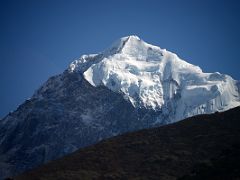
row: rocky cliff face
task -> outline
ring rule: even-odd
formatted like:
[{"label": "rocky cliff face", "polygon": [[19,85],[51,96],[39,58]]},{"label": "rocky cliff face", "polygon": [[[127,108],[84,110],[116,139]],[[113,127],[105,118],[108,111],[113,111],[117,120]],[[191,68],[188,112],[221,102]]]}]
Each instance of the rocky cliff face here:
[{"label": "rocky cliff face", "polygon": [[66,71],[59,75],[52,77],[35,92],[31,99],[26,101],[13,112],[0,121],[0,177],[17,174],[31,168],[74,151],[80,148],[97,142],[103,139],[127,132],[150,127],[172,123],[190,116],[221,111],[240,105],[239,90],[236,81],[229,76],[218,73],[203,73],[201,69],[178,58],[175,54],[146,43],[135,36],[128,36],[120,39],[109,48],[101,53],[92,55],[83,55],[80,59],[73,62]]},{"label": "rocky cliff face", "polygon": [[142,110],[136,109],[118,93],[113,92],[105,87],[92,87],[80,74],[74,73],[68,73],[67,71],[61,75],[50,78],[48,81],[37,93],[42,95],[37,97],[33,96],[30,100],[25,101],[17,110],[2,120],[0,126],[1,130],[0,135],[1,142],[0,151],[0,158],[1,162],[0,166],[1,172],[1,176],[16,174],[25,170],[59,157],[83,147],[97,142],[105,138],[119,134],[151,126],[157,113],[151,110]]}]

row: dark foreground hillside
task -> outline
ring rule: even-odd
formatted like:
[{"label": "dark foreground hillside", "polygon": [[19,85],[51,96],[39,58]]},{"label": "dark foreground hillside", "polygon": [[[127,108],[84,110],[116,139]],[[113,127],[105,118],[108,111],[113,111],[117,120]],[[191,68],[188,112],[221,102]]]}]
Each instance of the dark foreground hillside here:
[{"label": "dark foreground hillside", "polygon": [[176,179],[181,180],[204,180],[208,179],[215,180],[227,180],[240,179],[240,107],[221,113],[217,113],[210,115],[201,115],[186,119],[177,123],[157,128],[143,130],[115,137],[101,142],[93,146],[79,150],[72,154],[58,160],[53,161],[45,165],[16,177],[17,180],[64,179],[153,179],[172,180]]}]

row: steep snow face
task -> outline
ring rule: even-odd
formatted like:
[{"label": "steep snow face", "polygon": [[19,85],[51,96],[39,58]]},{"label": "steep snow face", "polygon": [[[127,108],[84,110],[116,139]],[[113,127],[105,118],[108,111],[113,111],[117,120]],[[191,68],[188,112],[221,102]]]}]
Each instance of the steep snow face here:
[{"label": "steep snow face", "polygon": [[240,105],[238,89],[236,85],[237,82],[229,76],[218,73],[203,73],[200,68],[180,59],[177,55],[159,47],[148,44],[136,36],[124,37],[117,41],[109,48],[99,54],[87,55],[82,56],[79,60],[74,61],[69,68],[69,72],[78,71],[83,73],[85,79],[93,86],[105,86],[113,91],[122,93],[126,99],[130,101],[134,107],[144,107],[148,109],[158,110],[162,110],[164,114],[174,113],[172,117],[173,121],[197,114],[208,113],[225,110]]}]

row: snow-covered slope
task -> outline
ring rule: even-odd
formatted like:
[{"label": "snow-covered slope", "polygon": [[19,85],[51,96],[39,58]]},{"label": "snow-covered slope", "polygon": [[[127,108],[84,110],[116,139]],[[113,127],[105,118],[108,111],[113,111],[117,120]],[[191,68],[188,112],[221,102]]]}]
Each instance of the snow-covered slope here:
[{"label": "snow-covered slope", "polygon": [[59,75],[52,77],[37,90],[31,98],[18,107],[18,109],[0,121],[0,179],[7,176],[16,174],[37,166],[48,161],[61,157],[78,149],[97,142],[103,139],[127,132],[155,126],[159,126],[177,121],[193,115],[225,110],[240,105],[239,83],[229,76],[218,73],[203,73],[201,69],[182,60],[175,54],[155,46],[146,43],[135,36],[128,36],[120,39],[102,53],[83,56],[70,64],[69,68]]},{"label": "snow-covered slope", "polygon": [[71,64],[69,69],[71,72],[76,71],[83,73],[84,77],[91,85],[96,86],[103,85],[115,92],[121,92],[126,99],[130,100],[133,106],[138,108],[142,107],[158,111],[162,109],[167,116],[170,111],[175,111],[170,121],[174,122],[183,118],[198,114],[215,112],[216,111],[223,111],[240,105],[240,101],[238,89],[236,85],[237,81],[233,80],[230,76],[218,73],[203,73],[200,68],[180,59],[177,55],[159,47],[148,44],[136,36],[124,37],[117,41],[109,48],[102,53],[91,55],[84,55],[79,60],[75,61]]}]

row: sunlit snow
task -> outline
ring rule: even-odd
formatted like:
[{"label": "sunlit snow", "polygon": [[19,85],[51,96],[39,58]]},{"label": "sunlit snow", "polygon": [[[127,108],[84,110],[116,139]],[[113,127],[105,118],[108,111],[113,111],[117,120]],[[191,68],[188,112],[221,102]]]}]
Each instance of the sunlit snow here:
[{"label": "sunlit snow", "polygon": [[101,53],[89,55],[83,55],[80,59],[73,62],[69,67],[69,71],[79,71],[83,73],[84,77],[91,85],[96,86],[104,85],[113,91],[122,93],[135,107],[142,107],[165,111],[164,109],[169,108],[169,102],[175,109],[175,119],[180,119],[187,116],[191,116],[197,114],[226,110],[233,107],[240,105],[238,89],[236,85],[237,82],[229,76],[218,73],[203,73],[201,69],[197,66],[192,65],[181,59],[175,54],[159,47],[148,44],[136,36],[128,36],[122,38],[115,42],[112,46]]}]

